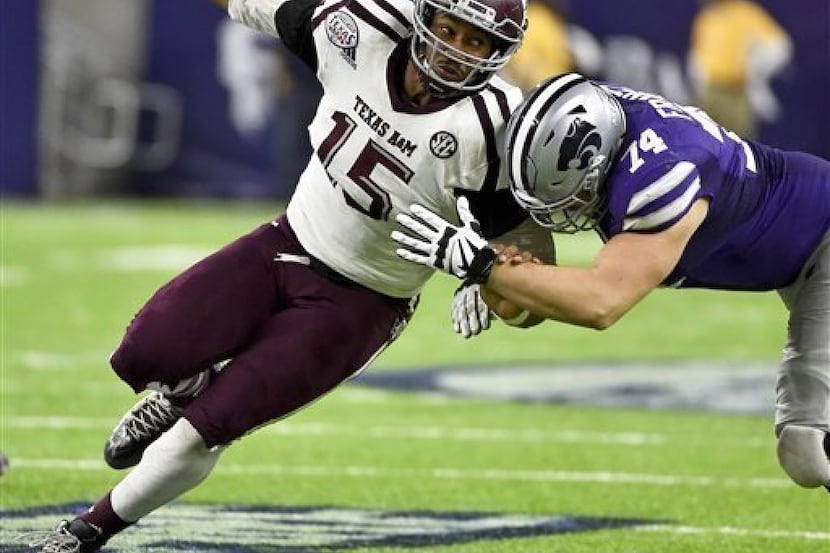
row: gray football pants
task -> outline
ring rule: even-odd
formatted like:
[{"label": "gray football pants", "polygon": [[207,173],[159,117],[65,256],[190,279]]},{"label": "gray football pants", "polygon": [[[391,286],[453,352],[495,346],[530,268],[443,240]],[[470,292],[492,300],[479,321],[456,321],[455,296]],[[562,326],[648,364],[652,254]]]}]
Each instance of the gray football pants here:
[{"label": "gray football pants", "polygon": [[787,337],[777,381],[777,397],[775,415],[776,436],[785,425],[796,424],[830,431],[830,234],[828,234],[807,262],[801,273],[794,283],[778,291],[790,313]]}]

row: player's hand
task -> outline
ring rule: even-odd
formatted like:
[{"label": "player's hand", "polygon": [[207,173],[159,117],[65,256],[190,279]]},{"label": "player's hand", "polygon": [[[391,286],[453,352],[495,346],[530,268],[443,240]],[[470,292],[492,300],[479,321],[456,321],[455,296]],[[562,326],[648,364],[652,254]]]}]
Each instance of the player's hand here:
[{"label": "player's hand", "polygon": [[451,315],[455,332],[461,334],[465,339],[477,335],[490,327],[491,313],[490,309],[482,297],[479,284],[462,284],[455,292],[451,309]]},{"label": "player's hand", "polygon": [[495,253],[479,233],[479,226],[471,212],[466,198],[461,197],[456,201],[461,226],[455,226],[436,214],[417,204],[410,205],[410,213],[399,213],[395,219],[412,234],[406,234],[395,230],[391,236],[400,246],[396,251],[397,256],[409,261],[438,269],[471,283],[485,283],[495,262]]},{"label": "player's hand", "polygon": [[524,263],[531,262],[537,264],[542,264],[541,260],[530,252],[525,250],[521,250],[517,245],[507,245],[495,243],[491,245],[497,256],[497,264],[518,265]]}]

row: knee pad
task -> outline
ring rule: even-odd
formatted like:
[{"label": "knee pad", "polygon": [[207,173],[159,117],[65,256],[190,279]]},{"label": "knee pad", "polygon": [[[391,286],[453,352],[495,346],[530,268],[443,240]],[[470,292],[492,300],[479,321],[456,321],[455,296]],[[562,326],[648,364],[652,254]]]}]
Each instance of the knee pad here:
[{"label": "knee pad", "polygon": [[787,425],[782,428],[778,439],[777,453],[780,466],[795,483],[803,487],[810,488],[830,485],[830,462],[828,449],[830,445],[827,432],[820,429],[798,425]]}]

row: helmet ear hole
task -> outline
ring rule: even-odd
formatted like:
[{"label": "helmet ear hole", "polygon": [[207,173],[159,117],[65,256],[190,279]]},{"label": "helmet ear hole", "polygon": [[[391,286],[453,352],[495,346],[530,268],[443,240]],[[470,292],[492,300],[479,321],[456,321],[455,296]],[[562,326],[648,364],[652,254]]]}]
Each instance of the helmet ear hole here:
[{"label": "helmet ear hole", "polygon": [[507,168],[514,197],[521,206],[536,213],[535,219],[550,221],[546,226],[557,232],[573,232],[597,227],[605,209],[602,186],[612,166],[625,133],[625,118],[617,101],[608,91],[577,74],[571,73],[554,77],[536,87],[525,99],[512,116],[507,129]]}]

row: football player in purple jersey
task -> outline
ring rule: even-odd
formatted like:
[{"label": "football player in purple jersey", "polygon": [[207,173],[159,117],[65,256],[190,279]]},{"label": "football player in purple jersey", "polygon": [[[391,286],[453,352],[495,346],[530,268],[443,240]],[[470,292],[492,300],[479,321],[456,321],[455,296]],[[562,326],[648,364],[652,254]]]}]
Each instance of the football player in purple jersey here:
[{"label": "football player in purple jersey", "polygon": [[550,79],[532,91],[511,118],[506,137],[508,171],[514,196],[538,223],[558,233],[595,229],[605,242],[589,268],[577,268],[527,263],[505,263],[475,231],[469,216],[457,226],[419,204],[397,217],[407,232],[393,232],[401,258],[437,268],[470,282],[476,282],[523,309],[540,317],[598,329],[610,327],[657,286],[745,291],[778,291],[789,312],[788,334],[778,377],[775,425],[779,463],[792,480],[804,487],[830,486],[830,204],[830,162],[805,153],[789,152],[745,140],[714,122],[701,110],[673,103],[657,95],[590,80],[570,72]]},{"label": "football player in purple jersey", "polygon": [[[96,552],[112,536],[197,485],[210,473],[225,448],[248,433],[301,409],[364,369],[405,328],[424,285],[435,272],[432,268],[415,267],[395,255],[389,235],[396,226],[395,215],[415,202],[454,219],[459,196],[481,223],[481,232],[501,242],[522,242],[542,260],[554,259],[550,232],[534,223],[513,199],[502,160],[503,135],[510,112],[521,102],[521,91],[495,75],[519,48],[526,23],[524,0],[304,0],[231,0],[227,7],[232,19],[279,38],[315,72],[324,93],[308,132],[314,151],[290,200],[285,215],[258,228],[184,271],[154,294],[135,317],[111,358],[112,369],[137,392],[153,390],[123,417],[105,445],[105,460],[114,468],[136,467],[86,512],[29,541],[40,552]],[[467,335],[489,324],[489,313],[476,284],[458,291],[453,312],[457,328]]]}]

